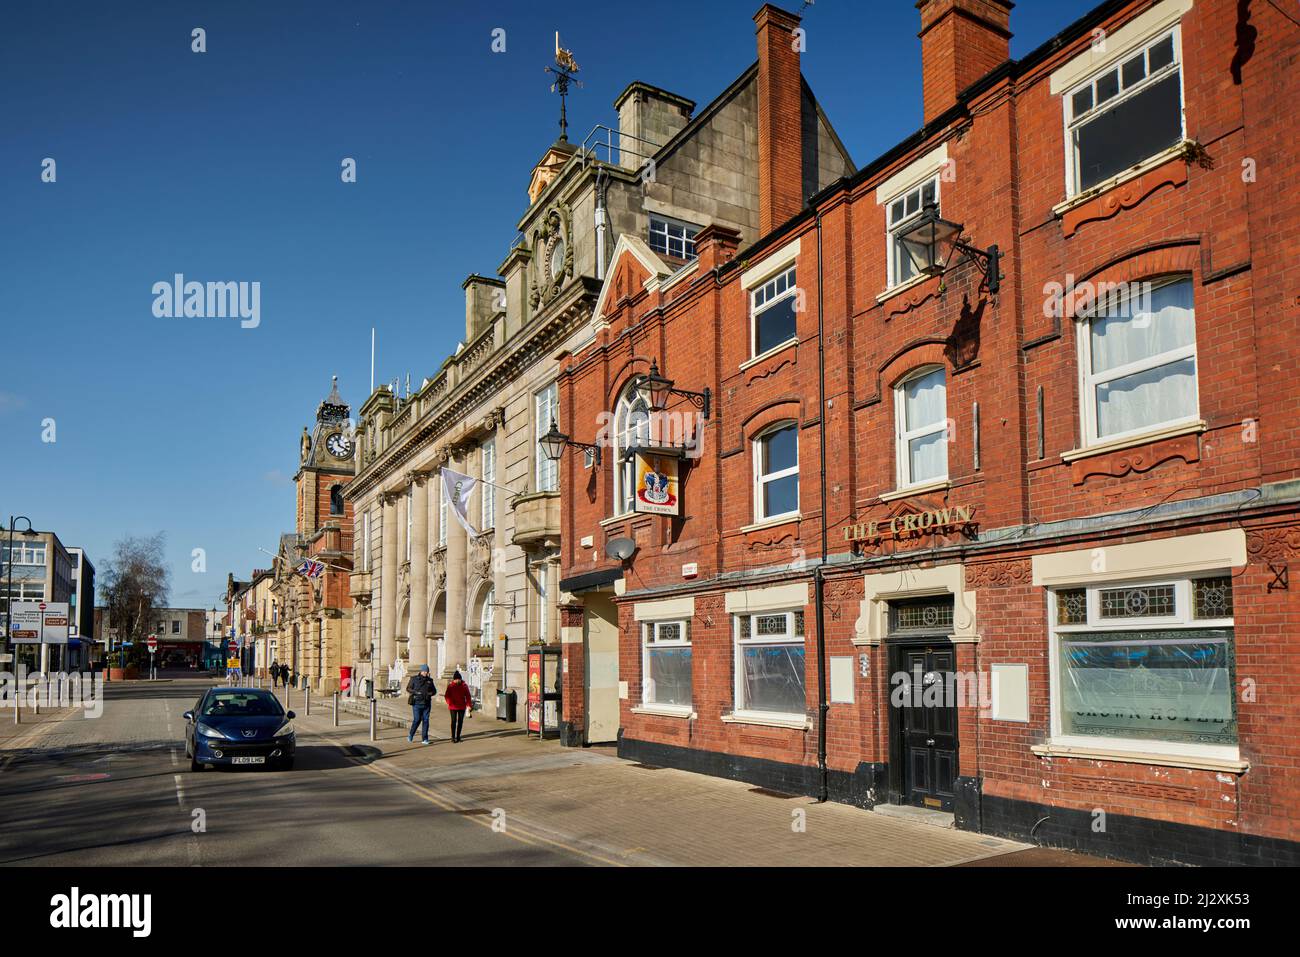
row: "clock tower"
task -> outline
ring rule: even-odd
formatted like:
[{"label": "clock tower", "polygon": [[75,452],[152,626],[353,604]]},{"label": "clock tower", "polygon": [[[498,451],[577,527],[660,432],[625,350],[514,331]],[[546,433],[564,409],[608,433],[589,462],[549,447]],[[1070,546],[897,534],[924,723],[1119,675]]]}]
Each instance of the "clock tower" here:
[{"label": "clock tower", "polygon": [[[296,474],[296,525],[294,534],[282,535],[272,591],[279,610],[274,646],[280,662],[288,664],[300,682],[322,694],[349,689],[343,680],[350,672],[344,651],[352,605],[348,587],[353,560],[353,510],[342,492],[354,475],[355,439],[347,405],[340,396],[335,376],[328,396],[318,406],[314,428],[304,428],[300,437],[299,468]],[[303,565],[308,558],[314,565]]]},{"label": "clock tower", "polygon": [[356,449],[355,435],[349,417],[350,407],[341,399],[335,375],[329,395],[318,406],[314,430],[303,429],[300,448],[300,468],[295,478],[297,489],[297,531],[300,536],[311,537],[330,521],[350,531],[352,526],[351,503],[343,501],[343,488],[354,476],[353,456]]}]

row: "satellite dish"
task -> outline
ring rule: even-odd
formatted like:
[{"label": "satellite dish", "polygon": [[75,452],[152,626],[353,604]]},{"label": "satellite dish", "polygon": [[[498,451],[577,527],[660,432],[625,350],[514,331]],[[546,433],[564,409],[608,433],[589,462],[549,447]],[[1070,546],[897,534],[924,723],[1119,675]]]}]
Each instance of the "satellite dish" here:
[{"label": "satellite dish", "polygon": [[625,537],[618,537],[610,540],[606,543],[605,550],[607,557],[614,558],[625,561],[633,555],[637,546],[633,539]]}]

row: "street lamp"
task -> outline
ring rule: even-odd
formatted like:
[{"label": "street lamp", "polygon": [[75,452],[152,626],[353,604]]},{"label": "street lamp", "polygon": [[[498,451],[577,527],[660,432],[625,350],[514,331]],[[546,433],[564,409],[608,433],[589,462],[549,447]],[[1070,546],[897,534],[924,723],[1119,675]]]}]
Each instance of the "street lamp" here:
[{"label": "street lamp", "polygon": [[563,455],[566,447],[572,447],[588,451],[592,454],[594,465],[601,465],[601,453],[598,445],[579,442],[572,439],[567,435],[559,431],[553,418],[550,428],[539,440],[539,444],[546,458],[553,462],[558,462]]},{"label": "street lamp", "polygon": [[[942,275],[953,254],[959,252],[979,268],[984,277],[989,294],[998,293],[1000,278],[1000,253],[996,243],[983,250],[960,239],[964,226],[942,219],[938,214],[937,206],[933,201],[925,203],[922,211],[903,227],[896,235],[917,271],[927,276]],[[948,257],[940,257],[940,249],[948,245]]]},{"label": "street lamp", "polygon": [[26,538],[36,538],[40,535],[32,527],[30,519],[25,516],[11,516],[9,521],[7,547],[8,551],[7,562],[8,578],[6,588],[6,610],[5,635],[12,657],[11,662],[15,667],[16,673],[17,657],[17,647],[12,635],[13,571],[14,562],[13,543],[15,528],[18,521],[25,522],[27,527],[21,534]]},{"label": "street lamp", "polygon": [[711,390],[707,387],[698,392],[675,388],[672,380],[660,374],[656,361],[652,360],[649,373],[643,374],[636,380],[635,387],[638,395],[651,411],[660,412],[664,410],[671,395],[679,395],[687,398],[702,411],[703,419],[709,420],[711,412]]}]

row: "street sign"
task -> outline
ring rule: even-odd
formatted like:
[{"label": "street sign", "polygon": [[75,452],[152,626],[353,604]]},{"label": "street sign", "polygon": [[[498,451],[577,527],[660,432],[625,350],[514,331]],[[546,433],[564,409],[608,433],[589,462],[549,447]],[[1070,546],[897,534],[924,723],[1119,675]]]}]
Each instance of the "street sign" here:
[{"label": "street sign", "polygon": [[158,645],[158,638],[154,635],[150,635],[147,640],[147,647],[150,654],[154,654],[156,652]]},{"label": "street sign", "polygon": [[14,643],[35,644],[41,643],[66,644],[68,640],[69,607],[67,602],[29,602],[13,602],[13,639]]},{"label": "street sign", "polygon": [[227,647],[229,656],[233,657],[237,655],[239,650],[238,644],[236,640],[232,638],[228,643]]}]

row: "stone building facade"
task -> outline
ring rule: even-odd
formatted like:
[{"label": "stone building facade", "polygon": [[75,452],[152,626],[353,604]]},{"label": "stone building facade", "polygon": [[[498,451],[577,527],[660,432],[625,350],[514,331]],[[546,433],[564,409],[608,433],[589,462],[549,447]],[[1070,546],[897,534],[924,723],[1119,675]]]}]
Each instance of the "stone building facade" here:
[{"label": "stone building facade", "polygon": [[[562,360],[560,410],[602,409],[623,423],[651,366],[682,390],[712,391],[708,420],[676,394],[614,434],[603,468],[589,475],[570,457],[562,468],[563,582],[610,582],[612,594],[575,593],[564,614],[575,654],[567,656],[563,717],[575,726],[592,718],[582,685],[584,634],[612,633],[617,653],[619,755],[859,804],[901,803],[950,813],[959,827],[1150,863],[1298,863],[1300,775],[1291,742],[1300,726],[1293,694],[1300,599],[1288,571],[1300,558],[1300,337],[1293,305],[1300,217],[1287,186],[1300,164],[1292,117],[1300,42],[1280,11],[1256,5],[1243,32],[1240,5],[1206,0],[1104,3],[1020,61],[1009,59],[1010,3],[1003,0],[922,0],[923,125],[916,133],[750,242],[719,226],[699,233],[695,269],[666,279],[630,246],[611,264],[592,341]],[[630,508],[623,452],[658,461],[680,514]],[[666,500],[639,472],[631,496]],[[577,419],[573,439],[599,444],[600,431]]]},{"label": "stone building facade", "polygon": [[[359,409],[357,472],[345,495],[356,512],[353,653],[360,674],[384,685],[426,662],[444,677],[454,668],[466,670],[490,707],[498,686],[523,692],[527,648],[561,641],[559,468],[541,454],[537,441],[554,420],[562,429],[575,411],[561,412],[556,400],[556,356],[577,349],[593,335],[592,319],[617,239],[657,264],[660,277],[691,266],[696,232],[713,225],[755,240],[762,227],[760,193],[772,168],[760,155],[757,133],[762,115],[779,113],[809,162],[795,189],[807,196],[852,171],[852,163],[800,75],[793,31],[799,19],[769,6],[759,13],[760,58],[697,114],[693,101],[644,83],[631,83],[617,99],[618,126],[599,129],[580,148],[561,136],[532,170],[526,209],[516,225],[519,236],[492,279],[472,274],[465,282],[465,341],[432,377],[404,397],[392,386],[378,388]],[[439,472],[444,466],[483,481],[468,508],[473,536],[452,516],[443,501]],[[779,58],[778,83],[767,84],[769,57]],[[612,686],[617,676],[609,671],[593,679]],[[772,53],[779,41],[790,53]]]}]

